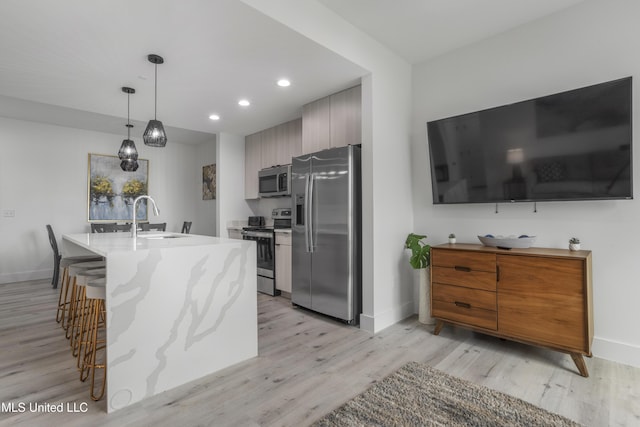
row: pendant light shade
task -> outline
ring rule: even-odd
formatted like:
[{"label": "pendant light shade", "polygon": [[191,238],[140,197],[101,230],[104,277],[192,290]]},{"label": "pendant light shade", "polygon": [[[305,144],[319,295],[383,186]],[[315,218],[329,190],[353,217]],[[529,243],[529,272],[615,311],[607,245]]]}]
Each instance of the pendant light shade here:
[{"label": "pendant light shade", "polygon": [[131,94],[135,93],[135,89],[127,87],[122,87],[122,91],[127,94],[127,139],[123,140],[118,153],[118,156],[121,161],[121,169],[124,171],[136,171],[138,168],[138,153],[133,140],[130,139],[130,130],[134,126],[130,124],[130,105],[129,100]]},{"label": "pendant light shade", "polygon": [[139,165],[137,161],[129,160],[123,160],[120,165],[122,170],[126,172],[134,172],[138,169]]},{"label": "pendant light shade", "polygon": [[148,60],[155,65],[155,79],[154,112],[154,119],[150,120],[144,132],[143,137],[144,144],[153,147],[164,147],[167,142],[167,137],[162,122],[157,119],[157,65],[164,63],[164,59],[160,55],[150,54],[148,56]]}]

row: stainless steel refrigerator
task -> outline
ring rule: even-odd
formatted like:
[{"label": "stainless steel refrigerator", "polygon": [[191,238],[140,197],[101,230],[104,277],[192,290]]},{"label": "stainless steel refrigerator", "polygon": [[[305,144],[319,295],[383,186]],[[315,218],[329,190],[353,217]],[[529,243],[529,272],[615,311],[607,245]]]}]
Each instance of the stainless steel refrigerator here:
[{"label": "stainless steel refrigerator", "polygon": [[293,304],[354,324],[358,324],[361,311],[361,200],[360,146],[347,146],[322,151],[294,158],[292,162],[292,289],[291,298]]}]

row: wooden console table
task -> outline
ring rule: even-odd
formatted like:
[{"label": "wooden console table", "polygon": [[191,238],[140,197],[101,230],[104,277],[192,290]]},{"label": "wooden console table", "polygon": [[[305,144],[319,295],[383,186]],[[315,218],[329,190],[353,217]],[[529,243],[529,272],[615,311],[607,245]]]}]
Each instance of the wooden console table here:
[{"label": "wooden console table", "polygon": [[498,337],[540,346],[567,353],[571,356],[581,375],[588,378],[588,372],[583,356],[591,356],[593,330],[591,252],[541,248],[516,249],[506,250],[472,244],[447,244],[431,247],[431,300],[432,316],[438,320],[433,334],[439,334],[445,322],[458,325]]}]

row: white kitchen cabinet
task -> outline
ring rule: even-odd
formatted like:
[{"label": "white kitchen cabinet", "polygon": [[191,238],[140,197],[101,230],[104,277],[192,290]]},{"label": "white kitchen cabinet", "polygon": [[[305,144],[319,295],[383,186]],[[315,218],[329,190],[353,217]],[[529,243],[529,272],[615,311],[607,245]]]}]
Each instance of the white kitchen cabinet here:
[{"label": "white kitchen cabinet", "polygon": [[303,106],[302,131],[302,154],[315,152],[325,149],[361,143],[361,86],[356,86],[310,103]]},{"label": "white kitchen cabinet", "polygon": [[259,191],[258,172],[261,168],[262,156],[262,150],[261,143],[262,137],[260,133],[245,136],[245,199],[257,199],[259,196]]},{"label": "white kitchen cabinet", "polygon": [[292,284],[292,259],[291,232],[275,232],[275,281],[276,289],[285,292],[289,295],[291,294]]}]

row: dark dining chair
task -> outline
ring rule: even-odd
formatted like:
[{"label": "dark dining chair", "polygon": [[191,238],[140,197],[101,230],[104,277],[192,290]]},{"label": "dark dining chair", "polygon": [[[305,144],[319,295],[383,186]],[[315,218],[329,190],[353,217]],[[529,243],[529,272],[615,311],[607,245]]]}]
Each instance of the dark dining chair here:
[{"label": "dark dining chair", "polygon": [[57,289],[59,278],[60,262],[62,257],[58,250],[57,241],[55,236],[51,225],[47,224],[46,227],[48,234],[49,239],[53,252],[54,268],[52,280],[52,287]]},{"label": "dark dining chair", "polygon": [[120,232],[126,232],[131,231],[131,224],[103,223],[91,223],[91,232],[94,233]]},{"label": "dark dining chair", "polygon": [[185,234],[189,234],[192,223],[191,221],[185,221],[183,224],[182,228],[181,233]]},{"label": "dark dining chair", "polygon": [[166,223],[141,223],[141,230],[144,231],[166,231]]},{"label": "dark dining chair", "polygon": [[52,282],[52,286],[54,289],[58,287],[60,276],[61,263],[64,270],[69,264],[76,262],[84,262],[101,260],[103,258],[96,255],[92,255],[68,257],[63,258],[58,248],[56,237],[51,225],[47,224],[46,227],[51,247],[52,247],[54,264]]}]

